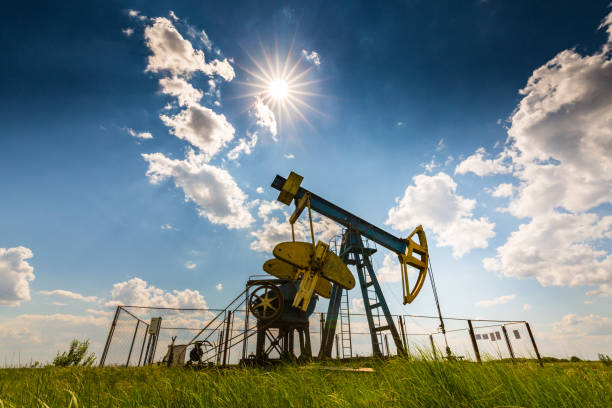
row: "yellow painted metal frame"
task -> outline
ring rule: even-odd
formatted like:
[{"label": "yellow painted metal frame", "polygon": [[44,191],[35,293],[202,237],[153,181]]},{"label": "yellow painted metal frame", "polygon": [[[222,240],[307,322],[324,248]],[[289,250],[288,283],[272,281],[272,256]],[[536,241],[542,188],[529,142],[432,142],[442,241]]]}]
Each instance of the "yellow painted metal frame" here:
[{"label": "yellow painted metal frame", "polygon": [[[402,279],[403,293],[403,304],[412,303],[420,291],[426,279],[428,263],[428,249],[425,232],[420,224],[405,240],[407,245],[406,253],[398,256],[400,262]],[[420,272],[414,287],[410,290],[408,278],[408,266],[415,268]],[[416,234],[419,240],[418,244],[411,239]],[[420,257],[415,257],[415,254]]]}]

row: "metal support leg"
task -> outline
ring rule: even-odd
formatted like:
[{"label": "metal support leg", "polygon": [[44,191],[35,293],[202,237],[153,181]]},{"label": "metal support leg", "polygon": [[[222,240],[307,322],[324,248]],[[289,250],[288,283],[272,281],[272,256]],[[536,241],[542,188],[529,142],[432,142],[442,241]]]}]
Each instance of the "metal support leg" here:
[{"label": "metal support leg", "polygon": [[140,320],[137,320],[137,324],[135,328],[129,351],[126,363],[126,365],[124,366],[128,367],[132,352],[134,344],[138,330],[140,322]]}]

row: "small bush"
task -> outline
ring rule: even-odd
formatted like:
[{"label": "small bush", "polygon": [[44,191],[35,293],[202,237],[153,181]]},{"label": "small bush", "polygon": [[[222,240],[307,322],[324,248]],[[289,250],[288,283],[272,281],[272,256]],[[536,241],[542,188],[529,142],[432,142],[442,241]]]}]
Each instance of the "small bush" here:
[{"label": "small bush", "polygon": [[598,357],[601,362],[606,366],[611,366],[612,364],[612,360],[610,356],[603,354],[598,354]]},{"label": "small bush", "polygon": [[582,361],[579,357],[575,356],[573,356],[570,358],[570,362],[580,362]]},{"label": "small bush", "polygon": [[59,367],[76,366],[80,365],[89,367],[93,365],[96,358],[94,352],[86,356],[89,345],[89,339],[82,342],[76,339],[71,342],[69,350],[61,354],[57,354],[53,361],[53,365]]}]

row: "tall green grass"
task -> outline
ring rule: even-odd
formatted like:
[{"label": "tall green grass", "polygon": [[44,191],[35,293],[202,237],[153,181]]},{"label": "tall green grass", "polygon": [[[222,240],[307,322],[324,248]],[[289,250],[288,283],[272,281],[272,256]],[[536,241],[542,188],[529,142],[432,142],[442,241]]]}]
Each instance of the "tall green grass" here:
[{"label": "tall green grass", "polygon": [[271,368],[234,368],[222,370],[215,369],[196,371],[180,368],[153,367],[139,368],[98,368],[76,367],[69,368],[9,369],[0,370],[0,407],[268,407],[376,407],[387,406],[410,407],[491,407],[495,406],[516,407],[612,407],[612,369],[600,363],[551,364],[542,368],[531,362],[518,364],[491,362],[480,365],[469,362],[441,362],[422,360],[393,359],[389,361],[360,362],[360,366],[372,366],[376,372],[368,373],[327,370],[320,364],[301,366],[288,365]]}]

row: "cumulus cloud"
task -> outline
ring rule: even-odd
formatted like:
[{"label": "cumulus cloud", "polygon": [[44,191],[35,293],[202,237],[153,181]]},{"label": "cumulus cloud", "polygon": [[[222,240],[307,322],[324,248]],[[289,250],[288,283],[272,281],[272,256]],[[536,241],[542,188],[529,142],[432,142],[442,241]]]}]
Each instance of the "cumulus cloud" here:
[{"label": "cumulus cloud", "polygon": [[600,28],[607,28],[609,39],[599,52],[583,56],[574,49],[562,51],[544,65],[535,70],[520,93],[523,97],[509,120],[507,148],[501,153],[512,160],[513,176],[520,180],[507,211],[516,217],[531,219],[511,234],[505,244],[497,249],[497,256],[483,260],[486,269],[502,272],[506,276],[536,278],[541,284],[570,286],[589,285],[598,287],[591,294],[612,295],[612,255],[601,243],[612,238],[612,217],[599,215],[593,210],[602,204],[612,203],[612,61],[609,51],[612,47],[611,12]]},{"label": "cumulus cloud", "polygon": [[308,52],[307,50],[303,49],[302,54],[307,61],[312,62],[315,66],[319,66],[321,63],[319,54],[315,51]]},{"label": "cumulus cloud", "polygon": [[[382,266],[377,271],[377,277],[379,282],[386,282],[393,283],[400,282],[401,280],[400,266],[397,257],[393,256],[393,257],[389,254],[385,254],[382,262]],[[414,272],[413,268],[409,268],[409,272]]]},{"label": "cumulus cloud", "polygon": [[257,143],[258,139],[258,133],[256,132],[251,133],[247,132],[247,138],[240,138],[237,145],[233,149],[228,152],[227,156],[229,160],[237,160],[242,152],[247,155],[250,155]]},{"label": "cumulus cloud", "polygon": [[176,76],[169,78],[161,78],[159,81],[162,93],[171,95],[177,97],[179,105],[182,106],[197,104],[203,96],[203,92],[195,88],[183,78]]},{"label": "cumulus cloud", "polygon": [[141,139],[152,139],[153,137],[151,133],[147,131],[141,132],[137,132],[134,130],[130,128],[126,128],[125,130],[133,137],[135,137]]},{"label": "cumulus cloud", "polygon": [[514,187],[511,183],[502,183],[497,186],[490,194],[494,197],[510,197],[513,195]]},{"label": "cumulus cloud", "polygon": [[39,291],[40,294],[50,296],[56,296],[61,297],[88,302],[96,302],[100,299],[95,296],[86,296],[75,292],[59,289],[54,290],[49,290],[51,291],[43,290]]},{"label": "cumulus cloud", "polygon": [[30,291],[29,282],[35,279],[33,267],[26,261],[34,256],[32,252],[29,248],[21,246],[11,248],[0,248],[0,305],[18,306],[21,302],[30,301]]},{"label": "cumulus cloud", "polygon": [[257,96],[255,99],[255,102],[252,106],[250,111],[252,115],[256,118],[257,125],[263,128],[268,130],[274,140],[277,141],[277,125],[276,121],[275,116],[271,109],[266,105],[261,97]]},{"label": "cumulus cloud", "polygon": [[223,289],[223,285],[220,283],[218,283],[215,287],[217,291],[221,291]]},{"label": "cumulus cloud", "polygon": [[559,333],[577,335],[581,336],[594,335],[608,336],[612,335],[612,318],[591,314],[584,316],[579,316],[575,314],[568,314],[563,316],[560,321],[553,323],[553,330]]},{"label": "cumulus cloud", "polygon": [[146,44],[153,54],[148,57],[148,63],[146,71],[156,72],[167,71],[175,75],[189,75],[196,71],[200,71],[209,76],[217,75],[230,82],[235,76],[233,68],[227,59],[221,60],[215,59],[207,63],[203,51],[194,48],[190,41],[183,38],[183,37],[174,26],[171,21],[166,18],[159,17],[153,19],[153,24],[145,28],[145,36]]},{"label": "cumulus cloud", "polygon": [[263,194],[264,192],[263,186],[262,188],[261,186],[256,188],[256,192],[259,194]]},{"label": "cumulus cloud", "polygon": [[[281,242],[291,241],[292,237],[291,232],[291,227],[288,221],[289,214],[282,209],[286,207],[278,202],[264,200],[259,204],[258,211],[258,216],[263,220],[263,224],[260,229],[251,232],[251,235],[256,239],[251,243],[250,248],[255,251],[271,253],[275,245]],[[317,214],[313,214],[313,226],[315,233],[315,239],[328,243],[330,239],[340,234],[341,230],[339,226],[334,222]],[[295,237],[296,241],[306,241],[311,242],[309,220],[303,216],[294,224]]]},{"label": "cumulus cloud", "polygon": [[159,307],[188,308],[207,308],[207,304],[204,297],[196,290],[189,289],[166,291],[149,284],[145,281],[139,278],[133,278],[127,281],[115,283],[111,291],[110,299],[107,303],[108,306],[121,305],[133,305]]},{"label": "cumulus cloud", "polygon": [[396,205],[388,211],[388,219],[384,223],[400,231],[410,232],[421,223],[425,229],[433,232],[439,246],[452,247],[453,257],[461,257],[475,248],[487,248],[489,239],[495,236],[494,229],[495,224],[484,217],[478,218],[474,217],[473,212],[477,202],[457,194],[457,185],[450,176],[441,172],[434,176],[422,174],[413,178],[414,184],[406,188],[403,197],[396,199]]},{"label": "cumulus cloud", "polygon": [[184,110],[173,116],[159,115],[166,126],[171,127],[170,132],[179,138],[188,142],[199,149],[206,159],[210,160],[225,144],[233,139],[235,130],[233,126],[227,121],[224,115],[215,113],[211,109],[194,104],[189,106]]},{"label": "cumulus cloud", "polygon": [[190,270],[195,269],[197,266],[197,264],[191,261],[187,261],[185,264],[185,268],[189,269]]},{"label": "cumulus cloud", "polygon": [[512,169],[508,164],[508,158],[506,153],[494,159],[487,159],[487,153],[484,147],[479,147],[474,154],[468,157],[460,163],[459,163],[455,169],[455,174],[465,174],[471,172],[481,177],[486,175],[497,174],[505,174],[510,173]]},{"label": "cumulus cloud", "polygon": [[247,207],[247,196],[238,186],[232,177],[226,170],[212,166],[206,163],[206,159],[190,149],[185,160],[170,159],[161,153],[143,154],[143,158],[149,163],[147,174],[152,184],[157,184],[168,178],[173,178],[176,187],[183,189],[186,201],[192,200],[198,207],[199,216],[205,217],[212,223],[226,225],[229,229],[249,227],[254,220]]},{"label": "cumulus cloud", "polygon": [[124,28],[126,29],[122,29],[122,33],[129,37],[134,33],[134,29],[132,28]]},{"label": "cumulus cloud", "polygon": [[169,16],[175,21],[178,21],[179,19],[174,12],[175,11],[170,10],[169,12]]},{"label": "cumulus cloud", "polygon": [[516,294],[512,294],[508,295],[505,295],[497,297],[497,298],[485,300],[481,300],[475,303],[476,308],[477,307],[488,307],[508,303],[516,298]]}]

